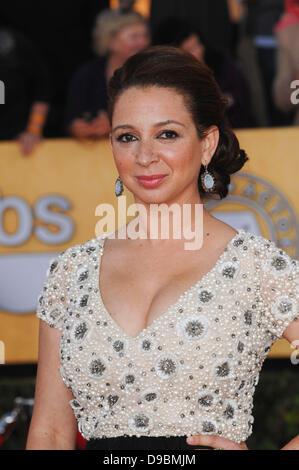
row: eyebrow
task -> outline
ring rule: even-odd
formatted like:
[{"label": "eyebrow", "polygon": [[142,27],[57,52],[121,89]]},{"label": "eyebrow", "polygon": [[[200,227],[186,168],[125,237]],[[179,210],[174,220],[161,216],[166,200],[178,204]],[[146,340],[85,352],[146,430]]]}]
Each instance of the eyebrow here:
[{"label": "eyebrow", "polygon": [[[154,124],[154,127],[158,127],[169,124],[174,123],[175,123],[184,127],[186,127],[183,123],[173,120],[165,120],[167,121],[159,122]],[[125,124],[117,126],[111,131],[114,132],[118,129],[134,129],[134,126],[133,126],[129,124]]]}]

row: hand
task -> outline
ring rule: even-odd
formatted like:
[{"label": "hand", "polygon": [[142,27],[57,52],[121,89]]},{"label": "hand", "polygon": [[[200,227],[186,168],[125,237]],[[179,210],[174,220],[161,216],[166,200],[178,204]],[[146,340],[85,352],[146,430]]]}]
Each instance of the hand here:
[{"label": "hand", "polygon": [[[217,435],[207,435],[199,434],[188,437],[186,443],[192,445],[209,446],[214,449],[221,448],[221,450],[249,450],[245,442],[242,442],[239,444],[231,440],[221,437]],[[192,444],[188,442],[191,437],[192,439]],[[199,450],[209,450],[207,449],[196,449]]]},{"label": "hand", "polygon": [[21,151],[24,156],[26,156],[30,154],[37,143],[41,141],[41,137],[32,133],[25,131],[24,132],[18,135],[17,138],[19,142]]},{"label": "hand", "polygon": [[98,117],[94,119],[91,123],[93,129],[94,135],[94,136],[99,137],[109,134],[110,130],[110,123],[109,121],[107,112],[103,110],[99,110]]},{"label": "hand", "polygon": [[290,441],[283,447],[279,450],[299,450],[299,435],[298,435]]}]

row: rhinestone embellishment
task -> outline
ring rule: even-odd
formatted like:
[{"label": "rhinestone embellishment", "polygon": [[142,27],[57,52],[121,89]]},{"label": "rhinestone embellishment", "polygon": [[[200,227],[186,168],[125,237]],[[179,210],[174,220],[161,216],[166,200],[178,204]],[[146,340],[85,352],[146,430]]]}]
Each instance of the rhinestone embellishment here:
[{"label": "rhinestone embellishment", "polygon": [[42,291],[37,300],[37,317],[61,331],[59,372],[64,383],[72,391],[74,398],[69,403],[78,423],[79,430],[85,439],[127,435],[132,436],[181,436],[199,434],[215,434],[239,443],[247,440],[253,429],[253,398],[262,365],[273,343],[280,338],[288,325],[298,319],[298,285],[299,263],[272,242],[261,236],[254,236],[240,229],[211,270],[197,283],[186,290],[169,309],[134,338],[122,331],[104,308],[99,292],[100,263],[105,237],[99,237],[69,248],[50,261]]}]

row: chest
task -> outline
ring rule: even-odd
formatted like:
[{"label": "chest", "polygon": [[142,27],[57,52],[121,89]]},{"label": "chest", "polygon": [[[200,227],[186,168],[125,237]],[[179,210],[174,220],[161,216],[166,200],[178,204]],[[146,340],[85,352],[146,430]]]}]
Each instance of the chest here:
[{"label": "chest", "polygon": [[221,253],[207,251],[200,253],[164,254],[153,257],[145,253],[132,250],[127,252],[122,251],[121,255],[115,250],[107,250],[101,258],[100,264],[99,287],[100,295],[106,310],[123,331],[134,338],[142,329],[150,325],[171,306],[176,303],[179,297],[195,286],[211,272],[215,266]]},{"label": "chest", "polygon": [[259,307],[255,302],[256,293],[252,281],[249,277],[244,265],[239,265],[234,277],[221,274],[223,268],[228,269],[227,261],[222,260],[218,267],[184,292],[169,308],[133,335],[127,332],[129,326],[123,322],[124,328],[110,314],[105,307],[97,290],[98,273],[90,268],[90,275],[85,282],[72,288],[68,302],[69,317],[66,330],[62,338],[61,349],[63,366],[66,373],[70,378],[76,372],[78,391],[85,385],[89,387],[94,383],[96,387],[111,388],[112,384],[129,389],[132,381],[139,389],[152,386],[155,380],[157,388],[166,379],[173,378],[177,385],[188,383],[194,397],[199,382],[205,386],[209,383],[217,385],[218,380],[232,379],[232,388],[231,393],[235,393],[249,372],[259,367],[259,358],[263,350],[264,340],[258,335]]}]

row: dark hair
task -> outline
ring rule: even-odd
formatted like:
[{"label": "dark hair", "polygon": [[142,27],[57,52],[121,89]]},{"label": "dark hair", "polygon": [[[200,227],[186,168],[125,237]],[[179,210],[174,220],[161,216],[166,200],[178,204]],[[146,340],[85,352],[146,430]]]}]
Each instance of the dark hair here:
[{"label": "dark hair", "polygon": [[203,138],[209,127],[213,125],[217,126],[219,130],[219,141],[215,152],[208,166],[215,178],[215,187],[212,193],[208,193],[203,189],[200,176],[205,170],[202,164],[198,178],[198,186],[201,199],[221,199],[227,196],[230,182],[230,174],[234,173],[241,169],[248,158],[244,150],[240,149],[238,140],[230,126],[226,112],[228,104],[218,85],[210,68],[200,62],[191,54],[178,48],[170,46],[152,46],[130,57],[123,66],[115,71],[108,84],[108,113],[111,124],[114,106],[117,100],[124,91],[134,86],[144,88],[150,86],[172,88],[182,95],[186,106],[193,118],[199,138]]}]

